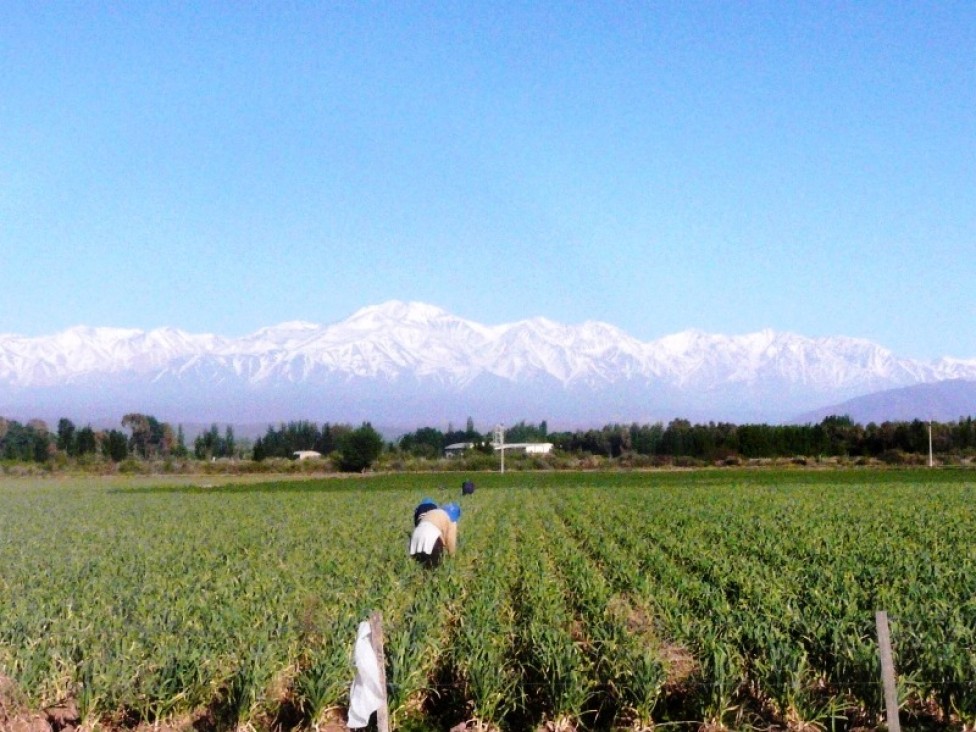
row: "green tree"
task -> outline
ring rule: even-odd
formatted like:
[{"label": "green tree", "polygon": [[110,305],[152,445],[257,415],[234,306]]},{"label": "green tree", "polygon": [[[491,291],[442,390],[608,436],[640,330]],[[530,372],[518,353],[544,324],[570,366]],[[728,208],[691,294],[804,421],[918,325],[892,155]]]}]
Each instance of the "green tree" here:
[{"label": "green tree", "polygon": [[647,425],[639,426],[636,424],[631,425],[630,429],[631,435],[631,443],[635,452],[643,455],[650,456],[657,453],[658,446],[662,438],[665,427],[659,422],[652,425]]},{"label": "green tree", "polygon": [[31,419],[27,425],[27,430],[31,446],[31,453],[28,459],[32,459],[36,462],[44,462],[51,456],[52,442],[52,437],[48,429],[47,423],[40,419]]},{"label": "green tree", "polygon": [[225,427],[225,434],[221,451],[224,456],[233,458],[235,456],[236,444],[233,427],[228,423]]},{"label": "green tree", "polygon": [[108,432],[103,442],[102,449],[104,455],[114,462],[120,462],[128,457],[129,451],[128,446],[129,442],[125,434],[118,430],[113,429]]},{"label": "green tree", "polygon": [[327,455],[337,450],[337,446],[338,434],[330,423],[327,422],[323,424],[313,445],[313,449],[317,451],[323,455]]},{"label": "green tree", "polygon": [[200,434],[195,438],[194,445],[194,454],[197,459],[208,459],[221,456],[222,452],[222,442],[219,433],[219,429],[216,423],[213,422],[209,430]]},{"label": "green tree", "polygon": [[548,428],[547,423],[544,419],[539,425],[528,423],[524,420],[521,421],[505,430],[505,443],[541,442],[545,441],[548,434]]},{"label": "green tree", "polygon": [[177,445],[177,434],[169,423],[157,423],[158,427],[151,433],[154,441],[154,446],[159,453],[165,456],[173,454]]},{"label": "green tree", "polygon": [[57,434],[57,448],[70,456],[77,454],[76,443],[76,428],[73,422],[69,419],[65,418],[61,418],[58,423]]},{"label": "green tree", "polygon": [[440,430],[430,427],[424,427],[402,436],[398,443],[399,449],[418,457],[435,458],[440,457],[442,451],[447,443],[444,435]]},{"label": "green tree", "polygon": [[341,439],[339,467],[346,472],[357,472],[362,471],[371,466],[381,453],[383,448],[383,440],[380,434],[372,427],[370,423],[366,422],[360,428],[350,431]]},{"label": "green tree", "polygon": [[147,416],[140,413],[128,413],[121,419],[121,426],[130,429],[129,447],[133,453],[145,458],[149,458],[150,441],[151,437],[150,424]]},{"label": "green tree", "polygon": [[174,456],[181,458],[186,458],[189,453],[186,443],[185,433],[181,423],[177,428],[176,443],[173,452]]},{"label": "green tree", "polygon": [[153,416],[140,413],[129,413],[124,416],[121,423],[122,427],[130,429],[129,444],[130,451],[134,454],[146,458],[170,454],[176,443],[176,434],[169,424],[158,420]]},{"label": "green tree", "polygon": [[78,455],[94,454],[97,450],[97,440],[94,430],[89,425],[78,430],[76,437],[76,449]]},{"label": "green tree", "polygon": [[686,419],[677,418],[672,420],[664,431],[658,444],[659,454],[675,457],[692,455],[692,424]]}]

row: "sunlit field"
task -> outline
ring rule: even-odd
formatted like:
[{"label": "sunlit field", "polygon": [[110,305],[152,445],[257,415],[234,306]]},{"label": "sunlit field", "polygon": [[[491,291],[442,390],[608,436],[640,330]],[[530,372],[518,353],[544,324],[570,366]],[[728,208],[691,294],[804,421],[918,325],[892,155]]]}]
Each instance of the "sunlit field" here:
[{"label": "sunlit field", "polygon": [[[350,659],[357,625],[376,609],[384,616],[390,715],[396,729],[447,729],[466,722],[471,729],[639,729],[667,723],[678,728],[873,729],[882,723],[881,679],[875,633],[875,610],[889,612],[904,722],[913,729],[961,729],[976,722],[976,474],[960,470],[715,470],[700,471],[408,475],[220,484],[220,479],[41,479],[0,481],[0,713],[10,719],[55,708],[94,728],[117,729],[159,724],[198,729],[309,729],[343,718],[354,670]],[[406,556],[414,504],[427,496],[462,503],[459,553],[430,573]],[[460,497],[465,476],[477,483],[475,495]]]}]

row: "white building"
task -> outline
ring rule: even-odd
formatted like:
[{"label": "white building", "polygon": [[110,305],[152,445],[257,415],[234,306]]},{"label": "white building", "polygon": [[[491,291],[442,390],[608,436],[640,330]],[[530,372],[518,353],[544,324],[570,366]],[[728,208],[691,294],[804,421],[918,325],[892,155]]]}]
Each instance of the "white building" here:
[{"label": "white building", "polygon": [[322,454],[320,452],[312,450],[306,450],[302,451],[295,451],[293,454],[299,461],[311,459],[318,459],[322,458]]},{"label": "white building", "polygon": [[445,457],[454,457],[462,454],[466,451],[474,447],[474,442],[460,442],[458,443],[454,443],[445,447],[444,452]]},{"label": "white building", "polygon": [[554,447],[553,443],[506,443],[501,446],[497,444],[493,446],[496,451],[501,449],[510,450],[518,450],[528,454],[549,454]]},{"label": "white building", "polygon": [[[509,451],[519,451],[525,454],[548,454],[554,449],[554,444],[546,442],[544,443],[506,443],[502,446],[495,444],[491,445],[496,452],[502,449]],[[445,447],[444,452],[445,457],[454,457],[462,454],[466,451],[472,449],[476,444],[472,442],[462,442],[460,443],[454,443]]]}]

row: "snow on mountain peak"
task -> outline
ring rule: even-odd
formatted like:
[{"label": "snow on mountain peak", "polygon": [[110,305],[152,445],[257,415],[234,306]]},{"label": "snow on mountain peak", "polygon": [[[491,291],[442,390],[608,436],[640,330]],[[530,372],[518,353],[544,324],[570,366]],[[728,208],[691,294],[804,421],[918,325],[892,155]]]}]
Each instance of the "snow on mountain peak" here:
[{"label": "snow on mountain peak", "polygon": [[365,307],[357,311],[344,322],[366,322],[375,323],[385,321],[392,321],[416,323],[426,323],[441,318],[450,317],[447,312],[435,306],[418,302],[407,302],[396,300],[391,300],[378,305]]},{"label": "snow on mountain peak", "polygon": [[[0,387],[19,389],[60,387],[78,382],[170,383],[177,392],[211,393],[215,384],[232,384],[238,389],[258,390],[285,384],[339,398],[335,388],[321,388],[342,382],[341,397],[354,404],[376,398],[380,385],[419,385],[421,393],[449,391],[458,399],[476,399],[467,389],[584,389],[577,394],[585,401],[592,388],[605,395],[619,392],[624,405],[652,404],[666,393],[673,399],[705,400],[705,408],[742,399],[746,389],[753,402],[781,403],[790,392],[809,409],[825,398],[840,400],[868,391],[948,378],[976,379],[976,361],[946,359],[930,364],[895,358],[888,350],[867,341],[840,337],[815,339],[765,328],[739,337],[688,330],[645,343],[604,322],[587,321],[579,325],[565,325],[541,316],[492,327],[458,317],[425,303],[393,300],[358,310],[343,321],[324,326],[303,320],[287,321],[235,339],[164,328],[148,331],[78,326],[49,337],[0,336]],[[493,404],[498,393],[489,391],[476,397]],[[0,413],[4,408],[4,390],[0,388]],[[240,391],[227,397],[241,400]]]},{"label": "snow on mountain peak", "polygon": [[284,322],[271,326],[267,326],[259,329],[245,338],[252,338],[259,339],[279,337],[292,337],[306,335],[310,332],[318,330],[322,326],[306,321],[298,320]]},{"label": "snow on mountain peak", "polygon": [[273,327],[274,330],[285,331],[306,331],[318,329],[320,326],[312,322],[301,320],[294,320],[281,323]]}]

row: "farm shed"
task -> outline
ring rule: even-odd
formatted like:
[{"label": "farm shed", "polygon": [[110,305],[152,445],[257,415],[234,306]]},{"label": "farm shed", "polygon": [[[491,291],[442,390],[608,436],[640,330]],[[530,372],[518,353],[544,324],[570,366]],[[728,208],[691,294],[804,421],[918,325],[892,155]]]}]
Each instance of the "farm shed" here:
[{"label": "farm shed", "polygon": [[312,450],[306,450],[302,451],[295,451],[293,454],[299,461],[311,459],[318,459],[322,458],[322,454],[320,452]]},{"label": "farm shed", "polygon": [[445,457],[455,457],[474,447],[474,442],[460,442],[458,443],[454,443],[449,445],[444,448],[444,453]]}]

